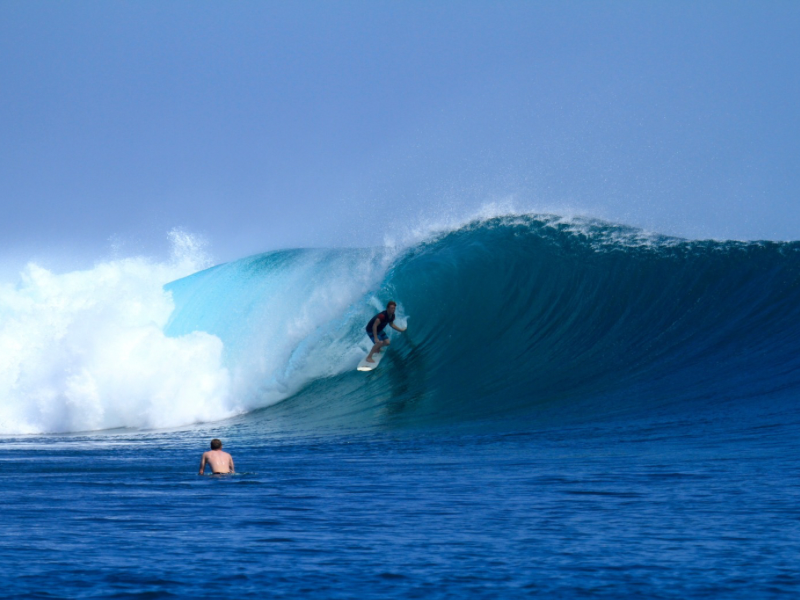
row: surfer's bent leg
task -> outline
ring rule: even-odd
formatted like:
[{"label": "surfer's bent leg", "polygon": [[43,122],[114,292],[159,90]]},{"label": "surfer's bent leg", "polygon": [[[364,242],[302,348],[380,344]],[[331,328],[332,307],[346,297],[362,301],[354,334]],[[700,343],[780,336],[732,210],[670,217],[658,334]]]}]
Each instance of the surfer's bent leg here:
[{"label": "surfer's bent leg", "polygon": [[377,351],[379,351],[380,346],[380,342],[374,338],[373,334],[368,332],[368,337],[374,344],[367,357],[366,358],[366,362],[375,362],[372,358],[373,354]]},{"label": "surfer's bent leg", "polygon": [[390,342],[387,337],[385,333],[381,332],[378,336],[378,340],[375,340],[372,334],[368,334],[371,341],[375,342],[366,359],[366,362],[375,362],[372,358],[373,354],[379,353],[384,346],[388,346]]},{"label": "surfer's bent leg", "polygon": [[375,362],[372,358],[373,354],[380,351],[381,345],[380,343],[376,343],[371,349],[369,354],[366,359],[366,362]]}]

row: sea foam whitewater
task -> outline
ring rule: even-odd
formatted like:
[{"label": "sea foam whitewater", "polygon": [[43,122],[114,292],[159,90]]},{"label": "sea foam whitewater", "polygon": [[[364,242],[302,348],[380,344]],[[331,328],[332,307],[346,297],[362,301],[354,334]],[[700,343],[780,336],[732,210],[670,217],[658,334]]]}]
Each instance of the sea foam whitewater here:
[{"label": "sea foam whitewater", "polygon": [[19,283],[0,286],[0,433],[27,433],[96,430],[123,427],[165,427],[231,416],[237,409],[230,396],[231,376],[222,363],[222,344],[218,338],[198,330],[179,337],[169,337],[162,331],[175,307],[170,294],[162,285],[205,266],[205,258],[191,237],[178,231],[171,232],[173,247],[171,259],[160,263],[140,257],[105,261],[88,270],[57,274],[30,263],[20,275]]}]

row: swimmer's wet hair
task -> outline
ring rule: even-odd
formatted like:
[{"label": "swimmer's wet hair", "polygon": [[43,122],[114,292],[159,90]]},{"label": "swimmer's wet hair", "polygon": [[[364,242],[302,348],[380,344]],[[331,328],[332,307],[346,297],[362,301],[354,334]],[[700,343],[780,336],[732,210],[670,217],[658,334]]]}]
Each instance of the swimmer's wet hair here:
[{"label": "swimmer's wet hair", "polygon": [[222,444],[221,440],[215,438],[211,441],[210,445],[212,450],[217,450],[221,448],[222,448]]},{"label": "swimmer's wet hair", "polygon": [[396,308],[397,304],[395,301],[391,300],[387,303],[387,309],[391,306],[393,306],[393,304]]}]

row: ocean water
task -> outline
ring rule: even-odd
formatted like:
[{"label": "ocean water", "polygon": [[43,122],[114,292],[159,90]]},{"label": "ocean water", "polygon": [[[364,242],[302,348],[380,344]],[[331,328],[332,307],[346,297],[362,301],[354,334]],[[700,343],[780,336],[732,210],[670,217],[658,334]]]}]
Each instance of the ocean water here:
[{"label": "ocean water", "polygon": [[[599,221],[543,215],[508,215],[472,221],[384,249],[281,250],[209,268],[187,239],[176,239],[176,255],[164,264],[137,258],[109,261],[83,272],[54,274],[31,264],[16,282],[0,287],[0,450],[4,523],[0,537],[1,598],[523,598],[795,598],[800,592],[800,441],[800,243],[685,241]],[[395,299],[405,334],[393,333],[389,353],[375,372],[358,374],[354,367],[368,347],[363,325],[388,299]],[[199,477],[196,469],[211,437],[220,437],[237,462],[237,475]]]}]

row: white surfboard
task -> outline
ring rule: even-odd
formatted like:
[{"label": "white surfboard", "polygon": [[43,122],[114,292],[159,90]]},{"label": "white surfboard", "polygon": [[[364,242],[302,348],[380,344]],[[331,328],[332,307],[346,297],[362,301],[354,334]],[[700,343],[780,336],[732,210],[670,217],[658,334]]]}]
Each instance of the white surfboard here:
[{"label": "white surfboard", "polygon": [[385,347],[380,353],[373,354],[372,359],[375,361],[371,363],[366,361],[368,354],[361,360],[357,367],[357,371],[370,371],[376,368],[383,358],[386,353]]}]

